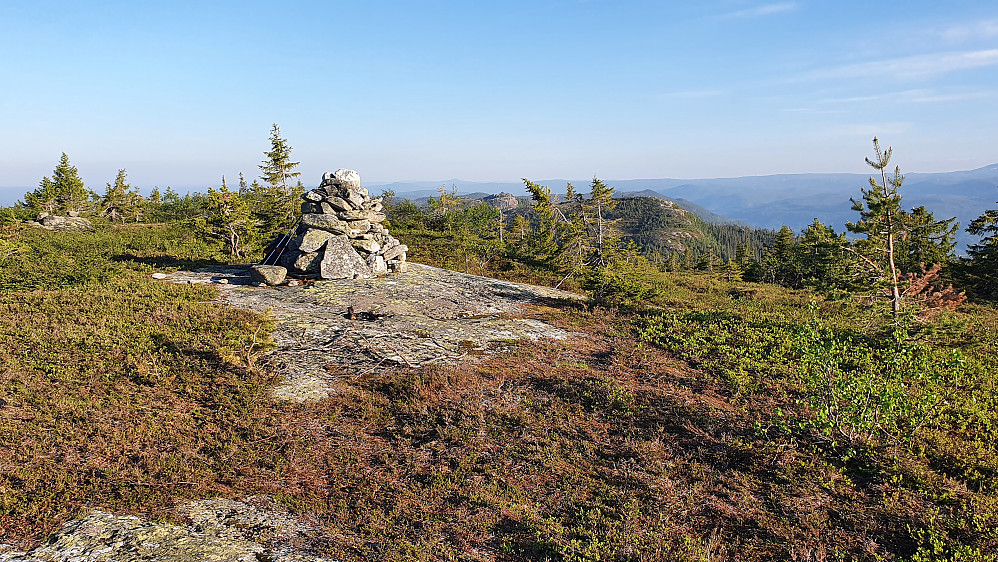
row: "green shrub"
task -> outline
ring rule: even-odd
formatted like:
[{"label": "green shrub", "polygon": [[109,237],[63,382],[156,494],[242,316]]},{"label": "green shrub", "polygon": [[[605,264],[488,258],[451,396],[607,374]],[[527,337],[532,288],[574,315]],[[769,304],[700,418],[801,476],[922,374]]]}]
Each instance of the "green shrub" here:
[{"label": "green shrub", "polygon": [[939,419],[955,388],[963,379],[965,362],[961,351],[938,349],[910,339],[911,317],[903,318],[884,332],[871,338],[858,339],[849,335],[838,334],[824,326],[816,317],[800,342],[801,356],[801,370],[808,393],[808,398],[814,417],[809,424],[832,440],[833,446],[843,445],[850,449],[857,445],[888,446],[896,447],[909,445],[913,437],[922,427]]}]

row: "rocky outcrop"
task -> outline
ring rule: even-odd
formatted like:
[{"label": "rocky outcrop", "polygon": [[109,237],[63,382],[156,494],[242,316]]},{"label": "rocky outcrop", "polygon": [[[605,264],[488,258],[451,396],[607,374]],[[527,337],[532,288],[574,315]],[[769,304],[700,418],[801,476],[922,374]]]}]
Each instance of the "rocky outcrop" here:
[{"label": "rocky outcrop", "polygon": [[497,194],[486,196],[488,197],[483,198],[483,202],[501,211],[504,211],[517,208],[519,203],[515,196],[509,193],[502,192]]},{"label": "rocky outcrop", "polygon": [[276,347],[256,360],[282,379],[272,393],[279,400],[314,401],[328,397],[338,378],[371,372],[381,368],[460,363],[482,354],[500,353],[512,339],[565,339],[571,334],[529,316],[530,304],[555,299],[576,299],[580,296],[555,289],[496,280],[412,263],[405,274],[374,278],[355,279],[271,288],[253,287],[244,268],[215,268],[194,272],[173,272],[167,278],[174,283],[211,283],[219,286],[222,300],[230,306],[268,313],[276,321],[272,335]]},{"label": "rocky outcrop", "polygon": [[144,520],[137,517],[95,511],[84,518],[68,522],[44,544],[28,552],[21,552],[0,544],[0,562],[101,562],[105,561],[134,562],[153,560],[167,560],[180,562],[227,561],[319,562],[326,560],[316,555],[310,544],[315,530],[278,509],[272,499],[266,496],[252,496],[241,502],[222,498],[196,501],[181,506],[177,511],[178,516],[192,522],[189,526]]},{"label": "rocky outcrop", "polygon": [[305,193],[303,197],[301,222],[281,259],[281,263],[292,275],[320,277],[324,279],[344,279],[367,278],[405,271],[407,247],[389,234],[389,230],[383,226],[385,216],[381,197],[371,197],[366,189],[361,187],[360,176],[356,171],[345,169],[325,173],[319,187]]},{"label": "rocky outcrop", "polygon": [[26,221],[28,225],[37,227],[52,231],[86,231],[94,229],[91,223],[88,219],[79,216],[78,212],[72,212],[67,216],[50,215],[49,213],[41,212],[34,221]]}]

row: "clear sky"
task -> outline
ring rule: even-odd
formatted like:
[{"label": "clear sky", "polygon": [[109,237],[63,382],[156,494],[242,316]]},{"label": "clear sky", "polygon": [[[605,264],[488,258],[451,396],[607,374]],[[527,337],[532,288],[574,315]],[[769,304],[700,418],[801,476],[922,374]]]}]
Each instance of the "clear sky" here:
[{"label": "clear sky", "polygon": [[317,183],[323,170],[357,168],[367,184],[404,180],[514,181],[519,178],[692,178],[810,172],[863,172],[874,134],[895,148],[895,161],[908,171],[943,171],[974,168],[998,162],[998,1],[736,1],[474,1],[240,2],[183,1],[72,2],[0,1],[0,186],[35,187],[66,151],[88,185],[101,192],[120,167],[139,188],[217,185],[222,174],[234,182],[239,171],[256,178],[272,122],[280,124],[308,185]]}]

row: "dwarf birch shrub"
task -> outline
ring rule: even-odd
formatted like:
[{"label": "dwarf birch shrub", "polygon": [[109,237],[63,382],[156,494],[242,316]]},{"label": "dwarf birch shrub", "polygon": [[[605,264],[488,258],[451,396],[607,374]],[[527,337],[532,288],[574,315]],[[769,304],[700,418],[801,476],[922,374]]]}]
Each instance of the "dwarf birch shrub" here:
[{"label": "dwarf birch shrub", "polygon": [[808,400],[814,417],[808,425],[830,439],[833,446],[844,446],[849,457],[855,445],[900,447],[909,445],[919,430],[936,420],[947,405],[954,389],[964,377],[964,360],[960,351],[934,348],[909,338],[911,315],[891,326],[887,332],[876,338],[859,338],[852,335],[837,333],[823,325],[816,317],[800,341],[801,359],[801,373],[808,392]]}]

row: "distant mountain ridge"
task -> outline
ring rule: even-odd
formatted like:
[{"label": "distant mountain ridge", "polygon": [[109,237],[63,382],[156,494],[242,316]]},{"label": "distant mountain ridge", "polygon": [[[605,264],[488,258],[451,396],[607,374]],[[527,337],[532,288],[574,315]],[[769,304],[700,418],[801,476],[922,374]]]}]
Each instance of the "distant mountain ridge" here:
[{"label": "distant mountain ridge", "polygon": [[[799,232],[816,218],[840,232],[845,229],[845,222],[858,219],[857,213],[851,210],[850,198],[861,198],[861,188],[867,187],[870,174],[814,173],[703,179],[651,179],[605,180],[621,196],[657,196],[677,202],[710,223],[749,225],[760,228],[778,229],[785,224]],[[995,207],[998,200],[998,163],[971,170],[933,173],[906,173],[901,192],[905,209],[923,205],[939,219],[956,217],[961,226],[957,237],[961,246],[976,240],[962,230],[986,209]],[[435,196],[439,187],[456,188],[459,194],[475,192],[524,194],[522,182],[470,182],[454,179],[434,182],[406,182],[369,186],[370,190],[395,189],[397,196],[409,198]],[[582,192],[590,180],[549,179],[536,182],[559,192],[569,180]]]}]

